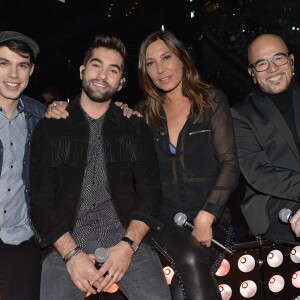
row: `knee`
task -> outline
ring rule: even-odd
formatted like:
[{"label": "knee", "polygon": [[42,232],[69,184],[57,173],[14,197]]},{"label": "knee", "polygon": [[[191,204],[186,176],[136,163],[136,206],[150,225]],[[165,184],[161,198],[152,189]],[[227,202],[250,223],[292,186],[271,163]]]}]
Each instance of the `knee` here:
[{"label": "knee", "polygon": [[210,276],[211,274],[209,262],[207,255],[202,255],[201,253],[193,251],[187,251],[184,253],[182,253],[181,257],[178,257],[178,258],[175,264],[176,264],[176,271],[182,274],[187,274],[185,273],[193,274],[197,274],[202,277]]}]

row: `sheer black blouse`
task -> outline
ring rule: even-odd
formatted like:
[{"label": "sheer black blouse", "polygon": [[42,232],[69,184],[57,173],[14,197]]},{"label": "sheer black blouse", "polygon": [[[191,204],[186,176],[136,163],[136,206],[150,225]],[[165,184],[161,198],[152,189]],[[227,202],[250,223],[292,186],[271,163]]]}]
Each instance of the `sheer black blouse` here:
[{"label": "sheer black blouse", "polygon": [[176,150],[170,151],[170,144],[166,120],[163,120],[163,129],[158,129],[157,127],[150,124],[154,135],[160,168],[160,173],[163,192],[163,202],[161,212],[161,221],[166,222],[172,222],[174,215],[178,212],[185,212],[189,217],[194,218],[200,210],[204,210],[213,214],[217,220],[221,217],[225,206],[231,192],[237,185],[239,174],[239,170],[235,140],[231,114],[226,96],[220,91],[214,88],[210,90],[217,105],[213,108],[204,108],[201,113],[195,114],[192,109],[179,135]]}]

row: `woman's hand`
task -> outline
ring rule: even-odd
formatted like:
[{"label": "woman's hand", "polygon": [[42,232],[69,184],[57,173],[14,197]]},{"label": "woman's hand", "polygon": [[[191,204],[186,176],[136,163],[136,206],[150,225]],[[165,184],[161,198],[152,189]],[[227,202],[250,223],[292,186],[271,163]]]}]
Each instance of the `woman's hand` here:
[{"label": "woman's hand", "polygon": [[117,101],[113,103],[115,103],[116,107],[117,106],[122,109],[123,113],[123,116],[129,118],[133,115],[135,115],[139,117],[143,117],[142,116],[138,111],[133,111],[130,107],[129,109],[128,105],[122,102]]},{"label": "woman's hand", "polygon": [[300,237],[300,208],[293,216],[290,222],[290,225],[293,231],[297,237]]},{"label": "woman's hand", "polygon": [[215,216],[208,212],[204,211],[201,210],[198,214],[194,220],[194,228],[192,232],[192,235],[204,246],[210,247],[211,246],[212,238],[213,238],[212,225],[215,218]]}]

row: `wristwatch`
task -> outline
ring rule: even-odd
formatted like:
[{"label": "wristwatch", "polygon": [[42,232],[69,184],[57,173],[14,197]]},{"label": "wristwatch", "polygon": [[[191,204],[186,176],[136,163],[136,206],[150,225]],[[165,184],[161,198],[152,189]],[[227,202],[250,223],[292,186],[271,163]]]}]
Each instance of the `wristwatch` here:
[{"label": "wristwatch", "polygon": [[127,245],[128,243],[131,249],[132,249],[134,253],[137,252],[138,248],[139,250],[139,247],[134,241],[127,237],[122,237],[122,239],[121,240],[127,243]]}]

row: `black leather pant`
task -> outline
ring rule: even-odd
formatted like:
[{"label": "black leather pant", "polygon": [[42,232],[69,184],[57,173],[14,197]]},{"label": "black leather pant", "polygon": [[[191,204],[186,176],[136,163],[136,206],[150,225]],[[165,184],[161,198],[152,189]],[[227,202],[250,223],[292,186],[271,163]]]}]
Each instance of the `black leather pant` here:
[{"label": "black leather pant", "polygon": [[212,247],[204,247],[193,237],[190,231],[185,228],[171,224],[165,226],[162,231],[153,233],[153,237],[155,244],[155,248],[164,264],[172,267],[175,273],[170,287],[173,300],[180,300],[184,299],[193,300],[222,300],[221,295],[216,281],[212,273],[212,266],[216,263],[216,259],[218,255],[218,251]]}]

